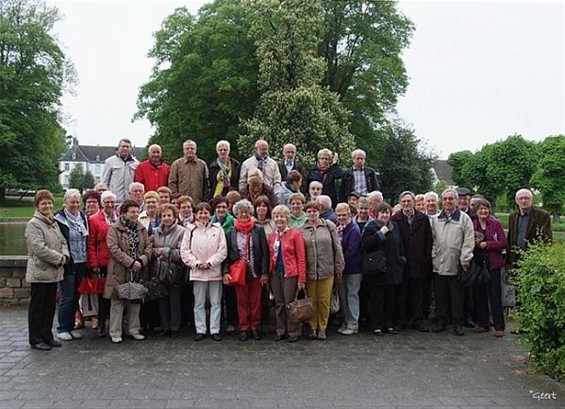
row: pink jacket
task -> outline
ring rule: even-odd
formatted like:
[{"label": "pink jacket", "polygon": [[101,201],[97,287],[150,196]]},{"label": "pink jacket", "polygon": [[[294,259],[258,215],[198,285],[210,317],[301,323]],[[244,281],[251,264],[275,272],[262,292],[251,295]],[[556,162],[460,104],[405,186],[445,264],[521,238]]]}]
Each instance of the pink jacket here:
[{"label": "pink jacket", "polygon": [[[222,262],[227,256],[227,247],[225,235],[221,227],[215,224],[209,223],[204,224],[197,222],[193,225],[189,225],[183,239],[181,246],[181,258],[186,265],[190,267],[190,281],[222,281],[221,266]],[[195,267],[198,262],[210,264],[210,268],[203,269]]]}]

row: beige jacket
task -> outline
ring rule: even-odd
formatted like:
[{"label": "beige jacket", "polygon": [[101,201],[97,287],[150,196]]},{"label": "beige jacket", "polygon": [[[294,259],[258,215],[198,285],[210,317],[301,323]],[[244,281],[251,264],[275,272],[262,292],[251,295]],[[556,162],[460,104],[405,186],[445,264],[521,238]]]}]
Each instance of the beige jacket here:
[{"label": "beige jacket", "polygon": [[307,270],[308,280],[312,280],[325,279],[331,277],[336,273],[343,273],[345,266],[343,251],[336,227],[334,223],[326,220],[320,219],[319,223],[316,227],[310,226],[307,222],[298,229],[304,237],[306,247],[307,259]]},{"label": "beige jacket", "polygon": [[[194,225],[188,226],[181,245],[181,258],[186,265],[190,267],[190,281],[222,281],[221,264],[227,256],[227,246],[225,234],[220,226],[209,222],[210,223],[203,224],[197,221]],[[210,268],[201,269],[196,267],[198,262],[209,264]]]},{"label": "beige jacket", "polygon": [[60,264],[64,255],[69,260],[70,256],[66,240],[62,234],[58,225],[54,219],[49,219],[37,211],[35,211],[34,215],[27,225],[25,232],[25,237],[28,249],[28,257],[26,275],[26,281],[32,283],[49,283],[58,282],[63,279],[63,268]]},{"label": "beige jacket", "polygon": [[191,196],[195,205],[208,199],[209,195],[209,172],[207,164],[202,160],[197,158],[189,161],[183,157],[176,160],[172,163],[169,179],[169,187],[173,193],[182,193],[180,194]]}]

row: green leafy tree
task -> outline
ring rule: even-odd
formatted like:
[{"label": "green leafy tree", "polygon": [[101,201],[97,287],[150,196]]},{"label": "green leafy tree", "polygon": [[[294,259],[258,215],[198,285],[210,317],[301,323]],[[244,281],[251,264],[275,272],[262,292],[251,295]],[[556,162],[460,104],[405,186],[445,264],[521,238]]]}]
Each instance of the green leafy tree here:
[{"label": "green leafy tree", "polygon": [[414,24],[397,10],[397,1],[360,1],[322,0],[322,4],[324,16],[320,35],[319,52],[327,66],[322,85],[337,93],[341,102],[352,112],[350,130],[355,137],[356,144],[368,152],[369,158],[379,151],[380,138],[379,126],[388,123],[385,114],[393,110],[400,96],[404,94],[408,83],[408,78],[402,58],[402,52],[409,44],[414,28]]},{"label": "green leafy tree", "polygon": [[142,86],[139,94],[137,118],[146,117],[157,130],[148,143],[159,143],[163,149],[163,158],[169,162],[182,155],[182,142],[190,138],[197,142],[199,156],[209,162],[216,156],[215,145],[218,140],[225,139],[231,142],[233,156],[238,156],[236,142],[241,122],[253,116],[258,96],[256,83],[258,68],[253,40],[249,38],[251,8],[245,0],[217,0],[210,4],[206,4],[200,9],[197,17],[190,14],[186,8],[179,8],[165,20],[160,30],[155,33],[155,44],[148,55],[156,60],[150,80]]},{"label": "green leafy tree", "polygon": [[[259,62],[259,75],[258,79],[261,95],[254,118],[246,123],[247,131],[239,140],[240,152],[251,153],[254,142],[259,138],[267,140],[273,147],[282,147],[286,142],[294,143],[304,159],[313,161],[318,150],[322,148],[330,148],[341,153],[350,153],[354,146],[354,140],[348,129],[349,113],[338,100],[338,95],[320,86],[324,74],[325,66],[324,61],[317,56],[318,35],[314,27],[320,27],[323,15],[320,1],[308,0],[283,1],[279,0],[258,0],[253,2],[256,17],[252,27],[252,36],[256,39],[257,55]],[[278,154],[279,148],[273,153]]]},{"label": "green leafy tree", "polygon": [[472,161],[473,157],[473,152],[466,150],[468,151],[461,151],[450,154],[448,158],[447,162],[452,168],[452,172],[451,177],[455,185],[467,187],[473,189],[475,188],[476,182],[475,180],[465,180],[464,174],[467,176],[466,169],[464,173],[464,167]]},{"label": "green leafy tree", "polygon": [[6,187],[38,188],[43,187],[52,188],[57,182],[57,159],[65,148],[64,140],[65,134],[58,121],[58,110],[63,88],[72,85],[75,79],[73,67],[64,54],[52,33],[53,26],[60,18],[57,8],[47,7],[41,1],[27,0],[2,0],[0,4],[0,150],[2,157],[0,164],[0,199],[4,196]]},{"label": "green leafy tree", "polygon": [[415,135],[414,131],[401,121],[397,120],[379,130],[381,143],[381,162],[379,163],[380,175],[383,196],[392,203],[396,203],[398,195],[405,190],[410,190],[417,193],[423,193],[432,189],[432,175],[431,170],[436,157],[433,153],[425,150],[421,142]]},{"label": "green leafy tree", "polygon": [[84,171],[82,164],[77,164],[71,171],[69,175],[69,188],[77,189],[82,192],[89,189],[93,189],[95,180],[90,170]]},{"label": "green leafy tree", "polygon": [[559,221],[561,211],[565,202],[565,135],[547,137],[540,145],[540,154],[541,158],[531,179],[531,186],[541,192],[544,208],[548,209],[552,213],[555,222]]}]

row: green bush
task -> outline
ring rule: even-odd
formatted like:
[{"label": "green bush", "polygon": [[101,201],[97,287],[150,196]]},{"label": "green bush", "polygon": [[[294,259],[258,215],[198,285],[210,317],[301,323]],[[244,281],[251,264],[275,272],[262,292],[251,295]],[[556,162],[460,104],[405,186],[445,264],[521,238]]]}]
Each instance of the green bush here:
[{"label": "green bush", "polygon": [[524,339],[529,348],[536,367],[542,372],[558,380],[565,380],[565,244],[558,243],[551,245],[538,244],[533,246],[525,253],[516,270],[516,278],[518,302],[518,319],[521,327],[526,333]]}]

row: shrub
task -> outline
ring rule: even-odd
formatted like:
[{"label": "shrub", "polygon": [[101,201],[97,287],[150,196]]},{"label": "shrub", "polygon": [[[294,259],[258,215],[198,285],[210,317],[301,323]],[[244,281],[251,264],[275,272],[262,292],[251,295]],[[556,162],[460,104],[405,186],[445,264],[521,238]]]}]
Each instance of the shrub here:
[{"label": "shrub", "polygon": [[565,379],[565,244],[559,243],[551,245],[535,244],[525,253],[516,270],[516,278],[518,302],[518,319],[521,327],[527,333],[523,339],[529,348],[536,367],[542,372],[558,380]]}]

